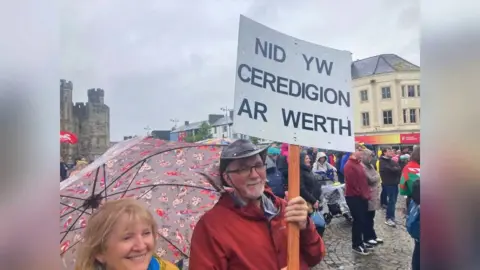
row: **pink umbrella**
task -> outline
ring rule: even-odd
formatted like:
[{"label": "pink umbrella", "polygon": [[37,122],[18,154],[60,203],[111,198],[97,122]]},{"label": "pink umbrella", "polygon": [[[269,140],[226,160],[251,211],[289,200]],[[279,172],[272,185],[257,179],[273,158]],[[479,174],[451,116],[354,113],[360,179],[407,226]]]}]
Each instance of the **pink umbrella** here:
[{"label": "pink umbrella", "polygon": [[193,143],[167,142],[149,137],[147,138],[136,138],[116,144],[101,157],[75,175],[64,181],[60,185],[60,253],[66,269],[73,269],[77,245],[81,242],[83,229],[86,225],[89,217],[104,201],[130,197],[143,201],[153,213],[159,227],[159,244],[157,252],[161,257],[174,262],[178,261],[189,256],[190,239],[194,227],[199,218],[216,203],[219,195],[203,175],[218,177],[218,163],[222,145],[201,145]]}]

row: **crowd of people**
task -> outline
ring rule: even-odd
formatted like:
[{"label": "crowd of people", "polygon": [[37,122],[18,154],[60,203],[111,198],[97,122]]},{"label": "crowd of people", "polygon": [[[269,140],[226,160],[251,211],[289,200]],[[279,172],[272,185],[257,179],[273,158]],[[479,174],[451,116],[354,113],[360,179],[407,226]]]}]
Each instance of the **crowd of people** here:
[{"label": "crowd of people", "polygon": [[[412,168],[419,169],[420,159],[420,147],[414,148],[408,159],[397,157],[391,148],[383,148],[377,169],[375,153],[360,144],[355,144],[355,152],[340,156],[305,147],[300,154],[300,197],[288,197],[288,145],[259,147],[247,140],[240,139],[224,147],[221,153],[219,171],[221,185],[227,188],[213,208],[201,217],[194,229],[190,249],[189,268],[193,270],[222,269],[257,269],[274,270],[285,269],[287,265],[287,223],[296,224],[300,230],[300,269],[305,270],[318,264],[325,255],[325,246],[322,238],[326,223],[313,216],[322,208],[322,186],[327,182],[345,182],[345,197],[353,217],[352,230],[352,247],[354,252],[365,255],[384,241],[376,235],[374,227],[375,213],[384,205],[386,209],[386,225],[395,226],[395,206],[400,187],[401,194],[410,197],[409,207],[412,211],[407,220],[407,229],[415,240],[415,249],[412,261],[412,269],[419,269],[419,177],[415,178],[411,173]],[[85,241],[81,244],[76,264],[76,270],[121,269],[162,270],[181,269],[182,261],[175,264],[162,260],[155,253],[157,227],[150,212],[137,202],[129,198],[116,201],[108,201],[91,216],[84,233]],[[402,175],[402,166],[409,171]]]}]

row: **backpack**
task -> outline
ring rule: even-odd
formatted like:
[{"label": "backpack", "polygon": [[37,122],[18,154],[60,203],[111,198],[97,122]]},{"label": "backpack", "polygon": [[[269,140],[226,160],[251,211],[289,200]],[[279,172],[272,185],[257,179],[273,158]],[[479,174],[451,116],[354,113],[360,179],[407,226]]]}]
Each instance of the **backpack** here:
[{"label": "backpack", "polygon": [[415,200],[411,200],[410,203],[409,208],[409,212],[407,217],[406,224],[407,231],[410,235],[413,238],[418,241],[420,240],[420,205],[416,204]]},{"label": "backpack", "polygon": [[282,174],[278,168],[274,167],[267,170],[267,184],[272,190],[275,196],[282,198],[286,197],[285,196],[284,178]]}]

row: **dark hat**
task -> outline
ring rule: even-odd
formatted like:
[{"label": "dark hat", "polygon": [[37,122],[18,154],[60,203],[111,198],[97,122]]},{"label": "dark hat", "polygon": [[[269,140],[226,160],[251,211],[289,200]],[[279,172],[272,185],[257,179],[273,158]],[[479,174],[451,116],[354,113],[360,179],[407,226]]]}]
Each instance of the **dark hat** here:
[{"label": "dark hat", "polygon": [[233,160],[251,157],[259,154],[263,157],[261,158],[265,160],[267,151],[270,145],[263,147],[259,147],[252,143],[251,141],[243,139],[239,139],[228,145],[223,148],[220,158],[219,170],[219,174],[220,179],[224,186],[229,186],[223,178],[223,174],[228,166]]},{"label": "dark hat", "polygon": [[270,145],[265,146],[263,147],[259,147],[254,144],[250,141],[245,139],[239,139],[225,147],[222,151],[220,159],[223,160],[232,160],[245,158],[253,156],[267,151]]}]

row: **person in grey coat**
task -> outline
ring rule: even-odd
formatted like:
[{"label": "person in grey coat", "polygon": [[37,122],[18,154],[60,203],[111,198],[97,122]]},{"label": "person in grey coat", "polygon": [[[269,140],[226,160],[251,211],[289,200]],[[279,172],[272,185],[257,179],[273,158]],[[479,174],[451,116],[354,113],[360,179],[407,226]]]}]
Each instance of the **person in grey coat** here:
[{"label": "person in grey coat", "polygon": [[371,198],[368,202],[368,210],[364,232],[364,236],[366,243],[374,246],[383,243],[383,239],[379,238],[376,233],[374,228],[374,224],[375,212],[380,209],[379,187],[380,181],[380,176],[373,165],[372,166],[372,161],[374,154],[373,152],[365,148],[362,152],[362,165],[365,171],[367,178],[368,184],[370,188],[370,198]]}]

